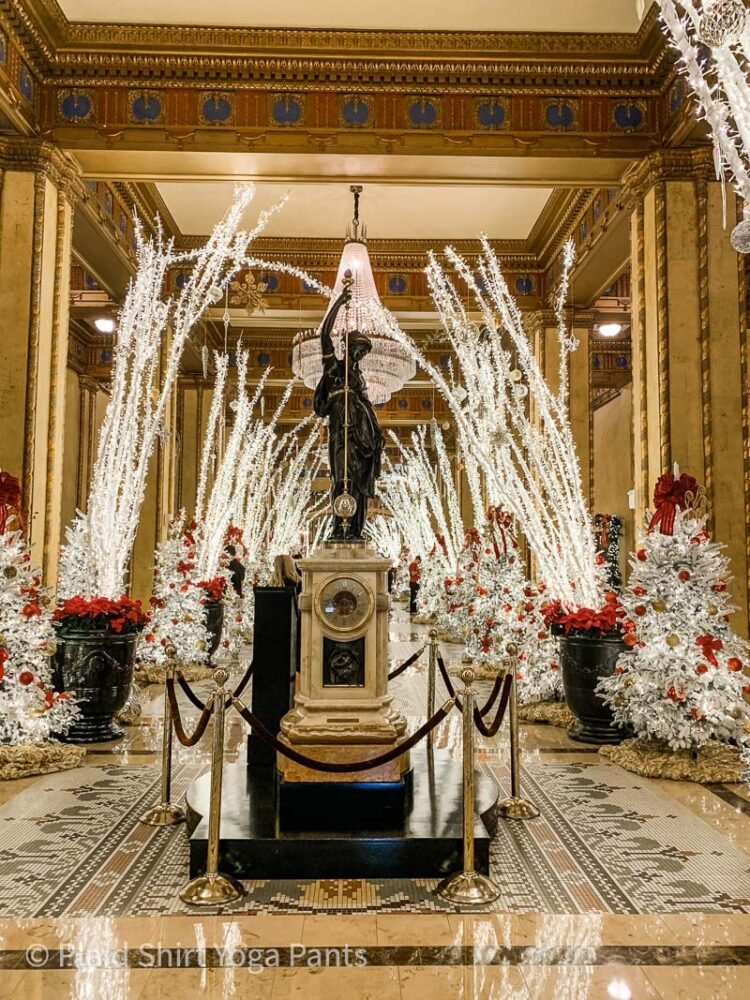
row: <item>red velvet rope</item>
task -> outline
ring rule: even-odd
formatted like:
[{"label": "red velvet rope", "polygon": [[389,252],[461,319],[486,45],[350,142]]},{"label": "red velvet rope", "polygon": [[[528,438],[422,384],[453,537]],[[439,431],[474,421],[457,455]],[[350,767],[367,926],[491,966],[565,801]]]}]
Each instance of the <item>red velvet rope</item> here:
[{"label": "red velvet rope", "polygon": [[345,763],[327,762],[308,757],[294,750],[279,740],[258,720],[256,716],[237,699],[233,699],[234,705],[240,715],[252,729],[254,733],[283,756],[296,763],[314,770],[326,773],[354,773],[367,771],[387,764],[413,749],[416,745],[445,719],[454,706],[456,698],[451,698],[418,730],[404,742],[380,756],[361,761]]},{"label": "red velvet rope", "polygon": [[396,678],[415,662],[423,653],[426,647],[426,645],[422,647],[406,661],[388,674],[388,679],[389,681]]}]

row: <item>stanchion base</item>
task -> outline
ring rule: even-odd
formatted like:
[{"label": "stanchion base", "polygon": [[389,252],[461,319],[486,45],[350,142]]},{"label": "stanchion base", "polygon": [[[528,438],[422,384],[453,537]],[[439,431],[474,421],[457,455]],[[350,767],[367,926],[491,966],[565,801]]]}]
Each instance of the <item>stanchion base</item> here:
[{"label": "stanchion base", "polygon": [[226,875],[206,873],[192,880],[180,893],[180,899],[187,904],[199,906],[207,906],[227,903],[237,900],[245,893],[245,889],[240,882]]},{"label": "stanchion base", "polygon": [[140,822],[148,825],[157,827],[178,825],[186,820],[186,814],[181,808],[173,804],[167,803],[163,803],[148,810],[141,816]]},{"label": "stanchion base", "polygon": [[478,905],[485,905],[496,901],[501,895],[501,891],[498,887],[490,878],[475,871],[458,873],[442,881],[436,888],[436,893],[445,901],[465,906]]},{"label": "stanchion base", "polygon": [[512,797],[498,802],[498,815],[505,819],[522,820],[527,820],[537,818],[540,814],[539,810],[531,803],[522,798]]}]

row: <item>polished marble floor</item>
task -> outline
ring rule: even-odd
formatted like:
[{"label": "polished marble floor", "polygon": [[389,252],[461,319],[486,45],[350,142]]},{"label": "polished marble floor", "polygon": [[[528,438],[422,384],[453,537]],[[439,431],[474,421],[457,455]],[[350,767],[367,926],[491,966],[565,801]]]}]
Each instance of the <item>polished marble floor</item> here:
[{"label": "polished marble floor", "polygon": [[[737,890],[750,870],[750,795],[741,786],[704,786],[639,779],[642,795],[623,771],[618,788],[626,790],[633,818],[654,823],[655,802],[673,803],[667,813],[695,823],[719,854],[748,862],[727,896],[730,912],[705,912],[723,901],[702,907],[695,899],[685,911],[659,906],[659,912],[613,912],[611,903],[595,912],[508,912],[507,908],[483,914],[368,912],[367,906],[355,913],[292,912],[168,913],[144,916],[65,915],[54,917],[40,911],[34,917],[0,912],[0,999],[73,998],[80,1000],[147,998],[241,998],[332,997],[415,1000],[509,998],[694,1000],[750,997],[750,900]],[[147,768],[155,765],[160,738],[160,689],[148,690],[141,724],[130,728],[121,744],[91,747],[85,766],[106,777],[112,767]],[[522,732],[523,754],[531,770],[550,780],[569,773],[592,774],[601,765],[594,751],[571,743],[562,730],[528,724]],[[396,664],[423,642],[426,629],[410,625],[403,611],[396,611],[392,627],[392,658]],[[46,779],[34,778],[0,785],[0,808],[11,807],[24,792],[40,795]],[[44,850],[45,836],[53,838],[57,816],[41,817],[25,842],[30,855]],[[205,746],[176,752],[178,766],[192,768],[207,760]],[[230,758],[239,756],[245,733],[238,719],[229,723]],[[458,719],[444,725],[440,743],[456,750],[460,741]],[[109,875],[99,868],[85,898],[100,899]],[[504,749],[483,745],[479,759],[503,767]],[[676,863],[692,853],[712,853],[696,843],[693,851],[682,848]],[[0,857],[0,878],[7,863]]]}]

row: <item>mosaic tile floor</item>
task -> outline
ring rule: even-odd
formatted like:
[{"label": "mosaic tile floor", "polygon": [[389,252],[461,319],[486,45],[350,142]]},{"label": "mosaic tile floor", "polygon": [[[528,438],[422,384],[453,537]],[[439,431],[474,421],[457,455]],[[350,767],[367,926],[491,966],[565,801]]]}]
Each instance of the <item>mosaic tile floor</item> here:
[{"label": "mosaic tile floor", "polygon": [[[5,1000],[190,1000],[279,1000],[340,995],[365,1000],[663,1000],[746,1000],[750,991],[750,790],[739,786],[700,787],[687,783],[640,779],[600,760],[592,749],[573,744],[562,730],[538,725],[522,726],[525,793],[541,807],[541,818],[529,824],[502,824],[492,849],[493,872],[503,887],[503,898],[487,914],[456,914],[437,903],[431,882],[295,881],[249,883],[250,896],[225,914],[187,910],[175,900],[188,870],[184,830],[154,831],[134,822],[143,808],[157,798],[162,688],[146,691],[143,718],[120,743],[89,747],[85,768],[75,772],[0,784],[0,999]],[[411,721],[423,717],[427,662],[420,662],[397,681],[394,692]],[[426,633],[397,608],[390,631],[394,667],[424,642]],[[207,745],[176,751],[176,792],[209,767]],[[477,759],[507,789],[507,747],[502,735],[494,743],[480,742]],[[458,714],[442,725],[437,744],[456,754],[461,750]],[[227,732],[228,760],[240,758],[247,733],[240,720],[231,720]],[[445,659],[457,660],[460,651],[448,645]]]},{"label": "mosaic tile floor", "polygon": [[[750,912],[750,859],[685,807],[610,764],[530,763],[524,770],[525,793],[540,807],[542,817],[531,823],[501,822],[491,847],[492,875],[504,892],[497,908],[510,913],[648,913],[689,911],[737,913]],[[138,823],[138,817],[158,796],[158,773],[154,767],[112,765],[51,775],[0,810],[0,915],[26,917],[98,914],[113,916],[190,912],[177,898],[187,873],[187,839],[184,827],[155,831]],[[248,897],[230,910],[287,913],[342,912],[435,912],[453,910],[435,896],[433,880],[260,880],[248,883]],[[181,765],[174,779],[178,801],[187,784],[203,770],[202,764]],[[482,765],[501,787],[508,787],[507,765],[486,760]]]}]

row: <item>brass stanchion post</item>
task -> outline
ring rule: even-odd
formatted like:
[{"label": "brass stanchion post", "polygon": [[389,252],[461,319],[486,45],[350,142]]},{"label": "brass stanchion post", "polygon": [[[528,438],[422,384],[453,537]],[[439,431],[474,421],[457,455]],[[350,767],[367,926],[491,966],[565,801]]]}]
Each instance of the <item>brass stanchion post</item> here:
[{"label": "brass stanchion post", "polygon": [[510,727],[511,796],[501,801],[498,806],[499,815],[507,819],[526,820],[535,818],[540,815],[539,810],[530,802],[522,797],[521,790],[521,776],[517,689],[517,682],[516,677],[518,648],[513,644],[508,644],[507,651],[509,657],[512,680],[509,705]]},{"label": "brass stanchion post", "polygon": [[212,752],[206,872],[192,880],[180,893],[181,900],[192,905],[214,905],[233,901],[241,897],[245,891],[241,883],[230,876],[218,873],[224,745],[224,723],[226,696],[225,685],[229,675],[226,670],[218,668],[214,674],[217,685],[213,698],[213,741]]},{"label": "brass stanchion post", "polygon": [[[149,809],[141,816],[141,823],[153,826],[172,826],[185,821],[186,815],[183,809],[171,802],[172,739],[173,733],[171,710],[165,683],[163,718],[162,753],[161,794],[160,804]],[[171,643],[164,649],[167,658],[165,679],[174,681],[175,671],[176,648]]]},{"label": "brass stanchion post", "polygon": [[474,669],[466,667],[461,672],[461,679],[464,683],[463,702],[463,870],[444,880],[437,887],[437,893],[447,901],[464,905],[484,905],[495,901],[501,896],[501,890],[491,879],[475,870],[474,825],[475,821],[474,782],[474,715],[475,697],[471,686],[476,676]]},{"label": "brass stanchion post", "polygon": [[[435,628],[429,630],[429,653],[428,676],[427,707],[427,718],[431,719],[435,712],[437,659],[438,649],[437,641],[438,633]],[[435,728],[429,733],[428,740],[428,744],[431,749],[434,745],[436,732]]]}]

